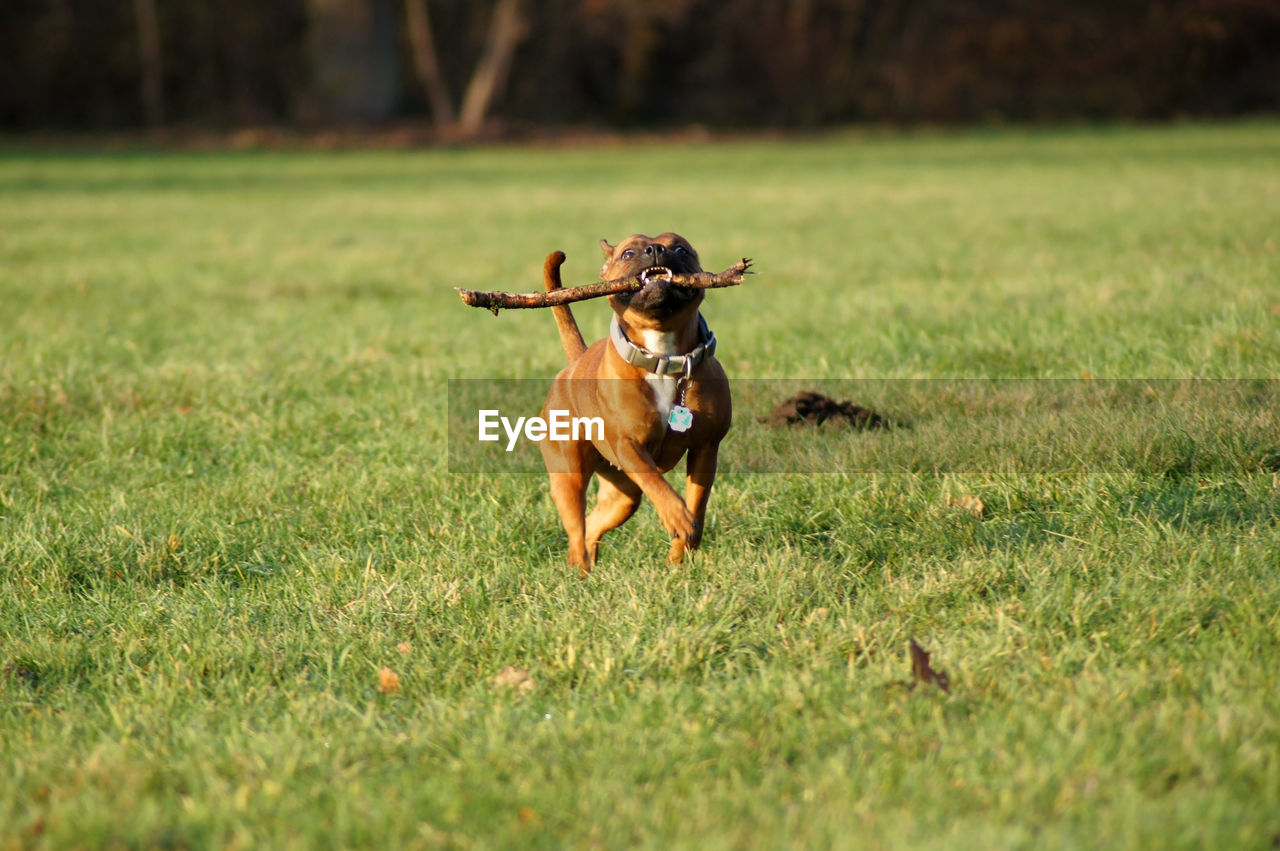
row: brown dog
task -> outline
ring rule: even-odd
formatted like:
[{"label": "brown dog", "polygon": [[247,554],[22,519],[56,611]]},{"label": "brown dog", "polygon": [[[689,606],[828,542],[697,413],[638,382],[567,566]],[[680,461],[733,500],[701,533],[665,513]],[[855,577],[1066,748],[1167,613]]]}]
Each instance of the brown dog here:
[{"label": "brown dog", "polygon": [[[715,341],[699,311],[705,290],[672,285],[662,279],[661,271],[702,272],[697,255],[687,240],[672,232],[654,238],[634,234],[614,246],[600,240],[606,260],[599,276],[606,281],[626,279],[653,270],[641,289],[609,297],[613,318],[610,337],[587,347],[568,306],[552,308],[569,365],[557,375],[543,408],[544,420],[554,411],[567,411],[574,417],[598,417],[603,420],[603,436],[539,443],[551,482],[551,493],[569,540],[568,561],[584,578],[594,565],[601,535],[625,522],[636,510],[642,495],[648,496],[672,539],[667,560],[679,564],[686,550],[698,547],[717,465],[718,447],[731,425],[731,399],[726,376],[714,356]],[[681,498],[662,476],[688,453],[685,498]],[[559,289],[563,253],[548,256],[544,271],[546,290]],[[593,474],[601,476],[596,506],[588,517],[585,513],[586,489]]]}]

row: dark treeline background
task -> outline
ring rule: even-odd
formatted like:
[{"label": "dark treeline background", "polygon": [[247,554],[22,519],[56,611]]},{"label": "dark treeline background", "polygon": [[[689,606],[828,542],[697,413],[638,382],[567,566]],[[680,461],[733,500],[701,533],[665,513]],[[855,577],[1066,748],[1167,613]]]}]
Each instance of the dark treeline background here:
[{"label": "dark treeline background", "polygon": [[1274,112],[1280,107],[1280,0],[536,0],[5,0],[0,7],[0,126],[9,129],[96,130],[168,125],[220,128],[284,124],[319,126],[423,120],[462,136],[489,126],[531,123],[667,127],[683,125],[810,127],[853,120],[889,122],[1156,118]]}]

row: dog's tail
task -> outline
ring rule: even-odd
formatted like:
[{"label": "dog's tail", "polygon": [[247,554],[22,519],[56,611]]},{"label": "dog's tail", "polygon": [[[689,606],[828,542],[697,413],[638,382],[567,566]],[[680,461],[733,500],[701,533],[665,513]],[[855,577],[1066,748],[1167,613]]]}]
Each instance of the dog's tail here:
[{"label": "dog's tail", "polygon": [[[567,358],[571,363],[583,354],[586,348],[583,338],[569,306],[559,305],[551,308]],[[559,250],[548,255],[544,264],[544,286],[548,293],[562,288],[560,266],[566,261],[566,255]]]}]

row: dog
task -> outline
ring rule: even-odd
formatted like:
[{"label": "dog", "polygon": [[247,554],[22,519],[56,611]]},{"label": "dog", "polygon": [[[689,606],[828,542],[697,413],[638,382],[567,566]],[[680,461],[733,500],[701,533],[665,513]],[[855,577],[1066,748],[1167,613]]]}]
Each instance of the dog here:
[{"label": "dog", "polygon": [[[599,275],[603,282],[647,276],[642,288],[608,297],[613,314],[610,337],[586,346],[568,305],[551,308],[569,364],[555,377],[543,408],[544,420],[554,410],[567,410],[575,417],[600,417],[603,421],[603,438],[540,442],[550,481],[551,494],[569,540],[567,561],[585,579],[594,567],[601,537],[630,518],[647,495],[671,539],[667,560],[675,565],[700,544],[711,490],[716,474],[719,446],[729,431],[733,411],[726,374],[714,356],[715,340],[699,312],[706,290],[677,286],[664,279],[663,270],[680,273],[702,272],[697,253],[685,237],[669,232],[653,238],[636,233],[614,245],[600,240],[605,259]],[[548,292],[559,288],[564,253],[554,252],[544,264],[544,286]],[[663,477],[687,453],[686,486],[683,499]],[[593,474],[600,477],[596,506],[586,515],[586,491]]]}]

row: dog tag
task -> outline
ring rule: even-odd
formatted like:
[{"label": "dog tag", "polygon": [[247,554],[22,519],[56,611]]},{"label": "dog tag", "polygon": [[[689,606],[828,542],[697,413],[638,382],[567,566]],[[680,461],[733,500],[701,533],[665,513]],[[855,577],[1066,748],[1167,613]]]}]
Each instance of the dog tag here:
[{"label": "dog tag", "polygon": [[690,409],[682,405],[675,405],[670,410],[668,421],[669,428],[673,431],[678,432],[683,432],[688,430],[692,426],[693,415]]}]

